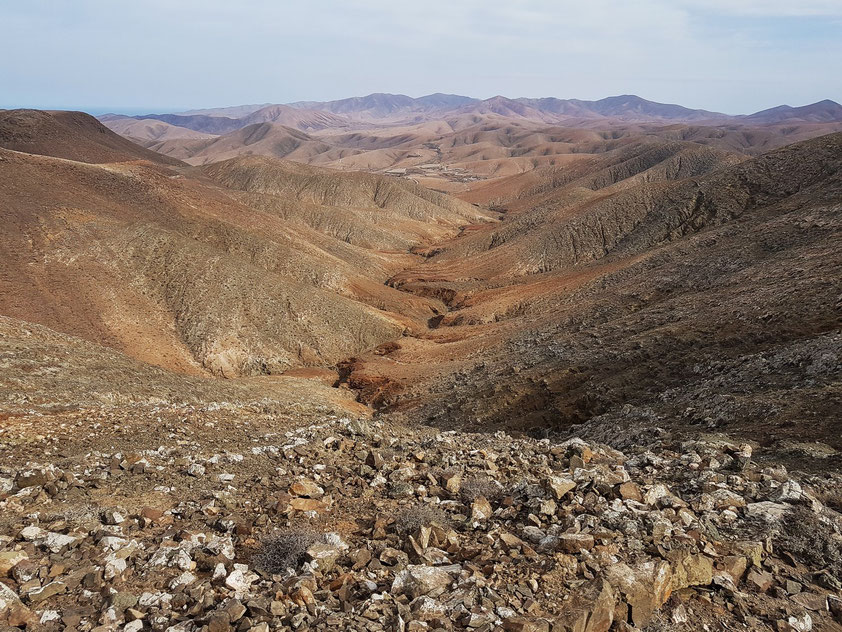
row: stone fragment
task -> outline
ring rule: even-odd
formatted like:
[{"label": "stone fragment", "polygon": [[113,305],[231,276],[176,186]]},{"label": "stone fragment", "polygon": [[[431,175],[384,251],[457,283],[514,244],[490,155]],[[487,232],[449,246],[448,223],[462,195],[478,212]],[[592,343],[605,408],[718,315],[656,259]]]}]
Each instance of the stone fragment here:
[{"label": "stone fragment", "polygon": [[458,494],[461,488],[462,482],[462,478],[461,474],[457,473],[452,473],[452,474],[445,476],[445,489],[452,495]]},{"label": "stone fragment", "polygon": [[15,486],[20,489],[36,486],[43,486],[56,479],[49,470],[43,469],[34,469],[19,473],[15,480]]},{"label": "stone fragment", "polygon": [[577,553],[586,550],[592,550],[595,544],[594,537],[589,534],[565,534],[558,535],[558,550],[569,553]]},{"label": "stone fragment", "polygon": [[44,540],[44,545],[53,553],[58,553],[63,549],[74,545],[78,542],[78,538],[63,534],[50,532]]},{"label": "stone fragment", "polygon": [[471,506],[471,521],[484,521],[490,518],[493,514],[493,510],[490,503],[486,498],[481,496],[474,500]]},{"label": "stone fragment", "polygon": [[619,485],[619,496],[625,500],[631,500],[643,503],[643,496],[638,485],[631,481],[628,481]]},{"label": "stone fragment", "polygon": [[828,600],[827,595],[808,592],[800,592],[800,593],[793,595],[791,599],[796,603],[809,610],[820,612],[828,610]]},{"label": "stone fragment", "polygon": [[553,475],[548,477],[548,484],[556,499],[560,500],[570,491],[576,488],[576,482],[568,478]]},{"label": "stone fragment", "polygon": [[64,593],[67,589],[67,585],[59,581],[55,581],[49,583],[42,587],[32,591],[27,594],[27,598],[31,604],[38,604],[56,595]]},{"label": "stone fragment", "polygon": [[17,550],[19,551],[10,551],[0,552],[0,576],[4,577],[9,575],[11,570],[19,563],[29,558],[25,551]]},{"label": "stone fragment", "polygon": [[545,620],[531,619],[524,617],[517,616],[506,619],[503,623],[503,629],[508,632],[549,632],[550,628],[549,622]]},{"label": "stone fragment", "polygon": [[672,590],[679,590],[693,586],[708,586],[713,580],[713,559],[699,553],[693,553],[679,549],[674,549],[666,554],[665,558],[672,563]]},{"label": "stone fragment", "polygon": [[30,525],[23,528],[20,532],[20,538],[27,541],[33,542],[45,539],[48,533],[48,532],[41,528],[34,525]]},{"label": "stone fragment", "polygon": [[774,585],[774,577],[771,573],[755,568],[750,571],[746,579],[747,584],[753,589],[758,592],[765,593]]},{"label": "stone fragment", "polygon": [[310,498],[321,498],[324,494],[324,489],[311,480],[303,479],[299,479],[290,486],[289,493],[294,496]]},{"label": "stone fragment", "polygon": [[432,597],[438,596],[445,592],[453,581],[454,576],[458,575],[461,570],[460,565],[442,566],[437,567],[422,565],[409,565],[395,576],[391,589],[393,595],[405,594],[411,599],[426,595]]},{"label": "stone fragment", "polygon": [[316,568],[323,572],[328,572],[334,568],[337,560],[342,555],[342,550],[338,547],[334,545],[322,542],[319,542],[312,545],[307,549],[306,554],[307,560],[317,564]]},{"label": "stone fragment", "polygon": [[608,632],[614,622],[614,615],[617,597],[613,588],[608,582],[602,579],[596,579],[589,582],[577,590],[565,606],[564,611],[556,620],[552,632]]},{"label": "stone fragment", "polygon": [[720,558],[717,562],[717,569],[721,572],[727,573],[731,578],[735,584],[738,584],[742,579],[748,567],[748,560],[745,556],[731,555]]},{"label": "stone fragment", "polygon": [[672,588],[672,572],[669,563],[665,561],[658,562],[652,561],[639,564],[633,568],[621,562],[608,566],[605,570],[605,575],[611,585],[621,593],[630,610],[630,618],[636,627],[645,627],[651,619],[654,612],[664,604],[671,594]]},{"label": "stone fragment", "polygon": [[290,508],[296,511],[322,513],[327,510],[327,506],[325,502],[319,500],[308,498],[302,498],[300,497],[291,499],[289,503]]},{"label": "stone fragment", "polygon": [[780,522],[787,514],[791,509],[788,505],[766,501],[758,502],[745,505],[745,514],[747,518],[758,520],[767,523],[773,523]]},{"label": "stone fragment", "polygon": [[243,564],[234,564],[234,570],[225,578],[225,585],[232,590],[238,595],[242,595],[248,592],[252,584],[260,578],[257,574],[248,570],[248,566]]}]

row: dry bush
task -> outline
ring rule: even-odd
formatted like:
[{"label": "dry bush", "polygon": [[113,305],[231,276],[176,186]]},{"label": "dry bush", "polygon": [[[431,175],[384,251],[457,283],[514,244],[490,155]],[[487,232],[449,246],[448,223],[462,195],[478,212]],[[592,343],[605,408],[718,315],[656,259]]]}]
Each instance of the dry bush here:
[{"label": "dry bush", "polygon": [[831,523],[807,508],[799,506],[790,511],[783,523],[783,527],[780,533],[776,536],[775,543],[776,548],[788,551],[804,562],[813,567],[826,567],[837,580],[842,580],[842,546],[838,537],[834,537],[834,529]]},{"label": "dry bush", "polygon": [[464,504],[469,505],[475,501],[478,497],[483,497],[492,502],[499,499],[503,496],[503,487],[495,480],[487,476],[478,475],[474,475],[464,479],[461,484],[459,492],[460,499]]},{"label": "dry bush", "polygon": [[292,527],[276,531],[262,539],[260,547],[252,559],[252,566],[268,574],[280,574],[285,572],[289,569],[297,569],[304,561],[305,554],[308,548],[322,538],[315,530],[308,526]]},{"label": "dry bush", "polygon": [[432,523],[447,524],[447,517],[440,508],[425,504],[418,504],[401,510],[397,515],[394,522],[394,528],[396,533],[403,535],[412,534],[422,526],[427,526]]}]

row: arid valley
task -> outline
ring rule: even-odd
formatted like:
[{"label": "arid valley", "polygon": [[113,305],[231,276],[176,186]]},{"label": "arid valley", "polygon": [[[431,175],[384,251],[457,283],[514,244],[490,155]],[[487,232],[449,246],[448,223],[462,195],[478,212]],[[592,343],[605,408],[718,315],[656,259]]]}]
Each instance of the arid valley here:
[{"label": "arid valley", "polygon": [[[842,105],[831,99],[730,114],[624,95],[587,99],[375,93],[350,98],[159,110],[8,107],[0,112],[0,630],[215,632],[346,630],[376,632],[842,631]],[[213,78],[220,90],[233,76],[223,63]]]}]

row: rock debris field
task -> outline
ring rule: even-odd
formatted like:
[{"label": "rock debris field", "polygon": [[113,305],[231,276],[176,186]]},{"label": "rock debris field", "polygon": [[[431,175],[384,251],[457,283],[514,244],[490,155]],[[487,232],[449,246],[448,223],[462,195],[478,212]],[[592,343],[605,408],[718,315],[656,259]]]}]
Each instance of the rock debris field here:
[{"label": "rock debris field", "polygon": [[[192,423],[197,414],[171,409],[150,412],[135,423],[158,437],[153,449],[109,452],[104,446],[131,445],[132,437],[108,439],[111,430],[132,427],[106,412],[69,412],[44,425],[44,450],[17,448],[13,429],[6,431],[0,476],[0,629],[209,631],[332,630],[600,632],[610,630],[748,630],[805,631],[842,629],[842,523],[839,474],[793,477],[783,466],[764,464],[758,449],[716,435],[690,441],[654,430],[645,445],[624,451],[576,438],[536,440],[504,434],[465,434],[328,415],[321,423],[279,431],[263,419],[203,412],[204,424]],[[102,440],[73,437],[77,423],[97,417]]]}]

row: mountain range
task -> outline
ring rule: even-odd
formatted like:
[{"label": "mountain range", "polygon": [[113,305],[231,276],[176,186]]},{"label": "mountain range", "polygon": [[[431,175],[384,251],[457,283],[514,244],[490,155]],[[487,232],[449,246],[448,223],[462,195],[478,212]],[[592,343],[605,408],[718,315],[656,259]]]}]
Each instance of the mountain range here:
[{"label": "mountain range", "polygon": [[110,114],[99,118],[107,126],[133,142],[189,164],[203,165],[243,155],[260,155],[344,170],[362,170],[406,178],[444,192],[465,192],[487,181],[526,172],[535,168],[560,166],[585,154],[599,154],[621,144],[648,137],[671,141],[686,141],[748,156],[842,129],[842,106],[828,100],[802,107],[781,106],[749,115],[734,116],[650,101],[628,94],[594,101],[550,98],[537,99],[496,97],[480,100],[457,95],[434,94],[418,98],[379,93],[335,101],[241,106],[177,113],[152,114],[132,117]]},{"label": "mountain range", "polygon": [[[415,98],[400,94],[374,93],[370,95],[323,102],[309,101],[290,103],[285,105],[241,106],[201,110],[177,115],[167,114],[138,115],[131,118],[142,119],[154,118],[200,131],[218,133],[235,130],[233,121],[217,122],[218,127],[211,129],[201,127],[212,124],[200,117],[206,116],[240,121],[241,127],[256,122],[275,122],[298,127],[297,121],[287,108],[335,114],[339,117],[325,117],[318,124],[324,127],[340,127],[351,122],[416,122],[446,115],[478,113],[492,113],[550,122],[560,122],[566,119],[598,119],[613,118],[631,122],[671,121],[686,122],[749,122],[755,124],[772,124],[784,122],[842,122],[842,106],[833,101],[827,100],[799,107],[783,105],[746,115],[731,115],[651,101],[635,95],[619,95],[592,101],[576,99],[542,98],[512,98],[497,96],[483,100],[463,96],[438,93]],[[105,121],[115,115],[106,115],[100,118]],[[301,117],[305,124],[313,118]]]}]

